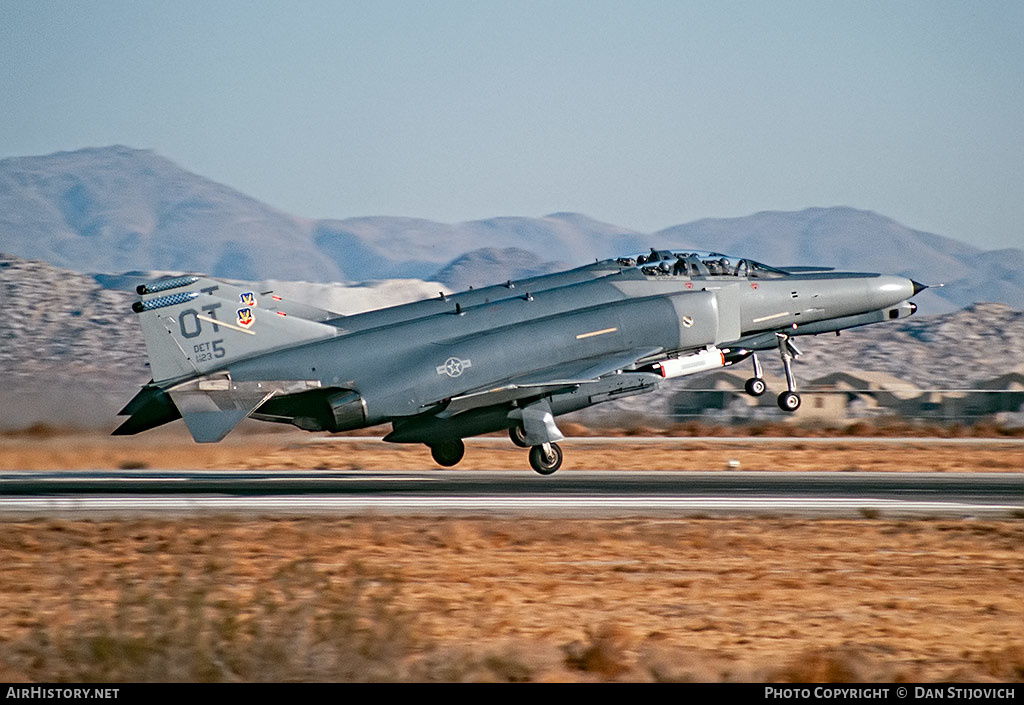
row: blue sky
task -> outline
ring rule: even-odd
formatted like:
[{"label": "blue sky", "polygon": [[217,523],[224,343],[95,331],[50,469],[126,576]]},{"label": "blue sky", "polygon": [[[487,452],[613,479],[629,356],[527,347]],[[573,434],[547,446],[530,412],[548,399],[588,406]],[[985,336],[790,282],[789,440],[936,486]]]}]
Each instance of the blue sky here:
[{"label": "blue sky", "polygon": [[842,204],[877,211],[907,225],[989,247],[1024,247],[1024,4],[1019,1],[686,2],[529,0],[322,2],[0,0],[0,158],[116,144],[153,149],[183,166],[301,217],[401,215],[451,222],[496,216],[576,211],[626,227],[651,231],[694,219]]}]

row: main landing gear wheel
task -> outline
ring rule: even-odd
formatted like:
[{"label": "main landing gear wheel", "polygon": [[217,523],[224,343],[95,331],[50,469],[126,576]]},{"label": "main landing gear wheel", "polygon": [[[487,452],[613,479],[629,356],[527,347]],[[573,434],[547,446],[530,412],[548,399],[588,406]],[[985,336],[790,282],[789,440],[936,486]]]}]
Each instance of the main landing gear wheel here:
[{"label": "main landing gear wheel", "polygon": [[788,391],[780,394],[778,398],[778,405],[783,411],[790,412],[794,412],[800,407],[801,401],[800,396],[794,392]]},{"label": "main landing gear wheel", "polygon": [[446,441],[430,446],[431,454],[435,462],[444,467],[452,467],[461,461],[465,453],[465,444],[460,438],[452,441]]},{"label": "main landing gear wheel", "polygon": [[509,432],[509,436],[514,445],[521,448],[526,448],[530,447],[526,441],[524,428],[520,425],[510,427]]},{"label": "main landing gear wheel", "polygon": [[563,454],[561,448],[555,443],[548,443],[530,447],[529,458],[531,466],[536,472],[542,475],[550,475],[560,468],[563,458]]},{"label": "main landing gear wheel", "polygon": [[745,390],[748,395],[756,397],[762,396],[767,390],[767,386],[763,378],[755,377],[747,380],[745,384]]}]

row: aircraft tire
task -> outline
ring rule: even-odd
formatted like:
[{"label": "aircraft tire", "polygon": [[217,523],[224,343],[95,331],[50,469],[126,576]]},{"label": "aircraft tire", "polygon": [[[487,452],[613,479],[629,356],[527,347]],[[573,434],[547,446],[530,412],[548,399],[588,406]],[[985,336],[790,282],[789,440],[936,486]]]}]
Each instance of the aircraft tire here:
[{"label": "aircraft tire", "polygon": [[767,390],[767,386],[763,378],[754,377],[747,380],[745,384],[745,390],[748,395],[755,397],[761,397]]},{"label": "aircraft tire", "polygon": [[801,406],[801,399],[799,395],[794,392],[787,391],[780,394],[778,398],[778,406],[784,411],[791,413],[796,411]]},{"label": "aircraft tire", "polygon": [[509,430],[509,436],[514,445],[521,448],[530,448],[529,444],[525,441],[525,431],[521,425],[514,425]]},{"label": "aircraft tire", "polygon": [[551,450],[550,454],[546,454],[542,445],[532,446],[529,453],[529,458],[531,466],[536,472],[542,475],[550,475],[559,469],[562,463],[563,455],[561,448],[555,442],[549,444]]},{"label": "aircraft tire", "polygon": [[456,439],[451,441],[446,441],[430,446],[431,456],[437,464],[446,467],[450,467],[454,466],[460,462],[464,456],[465,452],[465,443],[460,439]]}]

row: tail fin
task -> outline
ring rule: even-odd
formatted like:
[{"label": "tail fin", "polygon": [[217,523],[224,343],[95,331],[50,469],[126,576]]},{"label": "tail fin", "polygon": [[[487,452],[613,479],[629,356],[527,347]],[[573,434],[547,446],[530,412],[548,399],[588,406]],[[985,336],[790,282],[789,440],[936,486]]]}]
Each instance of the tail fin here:
[{"label": "tail fin", "polygon": [[[230,366],[232,362],[340,334],[338,328],[290,314],[284,307],[258,307],[255,294],[228,286],[204,286],[211,281],[193,277],[183,277],[140,288],[141,300],[132,305],[138,315],[149,357],[153,379],[122,411],[129,419],[114,431],[115,435],[134,434],[173,420],[180,414],[196,442],[216,442],[273,395],[294,393],[320,387],[320,380],[269,380],[237,382],[231,379]],[[238,298],[220,298],[219,293]]]},{"label": "tail fin", "polygon": [[[288,306],[275,306],[278,302],[270,299],[271,306],[258,307],[256,294],[233,287],[197,277],[183,277],[171,280],[164,280],[139,288],[143,298],[132,306],[138,314],[148,352],[154,380],[158,383],[201,375],[224,368],[232,361],[265,352],[336,335],[338,328],[289,314]],[[235,296],[234,300],[220,297],[220,293]]]},{"label": "tail fin", "polygon": [[341,314],[300,302],[287,300],[271,291],[257,293],[252,287],[245,287],[195,275],[166,278],[136,287],[137,293],[144,298],[148,296],[162,295],[166,292],[183,293],[198,292],[212,295],[225,300],[248,306],[269,308],[312,321],[319,322],[343,318]]}]

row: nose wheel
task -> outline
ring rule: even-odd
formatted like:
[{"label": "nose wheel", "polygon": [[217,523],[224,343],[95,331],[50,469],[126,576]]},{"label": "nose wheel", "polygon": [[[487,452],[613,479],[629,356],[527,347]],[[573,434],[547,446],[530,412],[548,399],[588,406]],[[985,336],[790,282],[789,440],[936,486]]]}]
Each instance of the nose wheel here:
[{"label": "nose wheel", "polygon": [[746,381],[745,386],[745,390],[748,395],[755,397],[761,397],[767,390],[767,386],[763,378],[763,372],[756,353],[751,355],[754,369],[754,376]]},{"label": "nose wheel", "polygon": [[797,393],[787,391],[780,394],[777,401],[778,405],[783,411],[792,412],[796,411],[799,407],[801,403],[801,398]]},{"label": "nose wheel", "polygon": [[767,385],[763,379],[755,377],[747,380],[745,384],[745,390],[748,395],[756,397],[762,396],[767,390]]},{"label": "nose wheel", "polygon": [[542,475],[550,475],[559,469],[562,463],[563,457],[562,451],[558,444],[552,442],[530,447],[529,458],[531,466],[536,472]]}]

